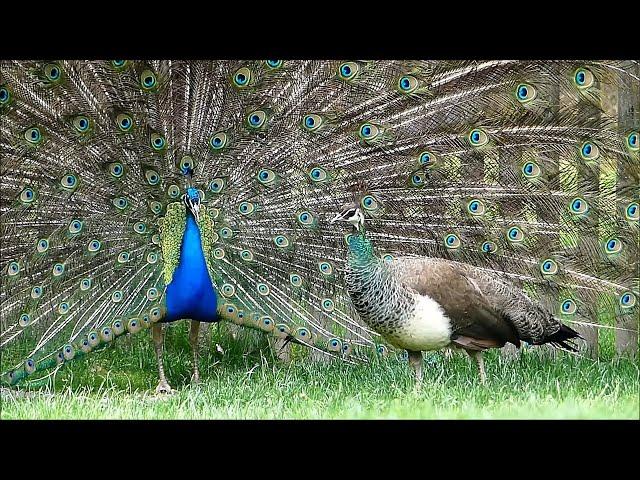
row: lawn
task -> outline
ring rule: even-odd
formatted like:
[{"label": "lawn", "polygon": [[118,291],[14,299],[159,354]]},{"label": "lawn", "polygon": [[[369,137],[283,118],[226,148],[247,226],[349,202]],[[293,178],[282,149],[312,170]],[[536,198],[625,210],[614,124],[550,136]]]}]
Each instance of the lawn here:
[{"label": "lawn", "polygon": [[406,361],[395,355],[373,359],[368,364],[352,365],[336,360],[311,362],[302,358],[304,354],[297,345],[288,364],[275,359],[266,341],[257,334],[241,332],[234,340],[227,329],[212,327],[202,340],[201,385],[190,385],[190,349],[188,345],[186,321],[169,328],[165,350],[165,363],[168,379],[178,393],[158,398],[153,391],[157,382],[156,363],[147,331],[133,338],[121,338],[107,348],[61,368],[45,388],[2,391],[1,419],[530,419],[639,419],[639,363],[626,359],[615,360],[606,343],[598,362],[560,352],[555,358],[535,349],[526,349],[517,357],[504,356],[495,351],[486,354],[487,386],[480,384],[474,364],[462,353],[447,359],[439,353],[427,354],[424,381],[420,392],[414,392],[412,373]]}]

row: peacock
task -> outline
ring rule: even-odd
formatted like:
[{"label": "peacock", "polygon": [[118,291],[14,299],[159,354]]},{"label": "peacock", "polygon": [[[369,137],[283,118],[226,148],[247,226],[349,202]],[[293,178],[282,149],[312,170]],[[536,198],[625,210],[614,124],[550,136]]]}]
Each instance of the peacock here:
[{"label": "peacock", "polygon": [[[66,61],[2,61],[0,73],[1,290],[0,299],[3,383],[14,385],[44,375],[121,337],[150,328],[158,357],[159,393],[172,391],[162,368],[163,323],[190,319],[194,382],[199,380],[197,342],[200,322],[226,321],[263,332],[281,341],[298,343],[347,361],[368,360],[370,350],[384,356],[395,348],[409,348],[412,365],[421,374],[420,346],[398,342],[366,311],[393,309],[399,289],[392,281],[370,282],[366,298],[356,296],[354,264],[365,259],[385,271],[415,271],[426,292],[451,290],[455,312],[483,312],[487,319],[506,311],[489,329],[493,335],[456,337],[474,352],[509,341],[550,342],[571,350],[580,326],[597,324],[605,317],[619,328],[637,331],[638,274],[639,88],[638,61],[524,61],[250,60],[216,61],[132,60]],[[499,323],[516,308],[527,308],[528,335]],[[466,283],[420,274],[432,269],[455,269]],[[607,107],[612,95],[632,102],[616,119]],[[345,221],[356,215],[359,232],[346,232],[334,221],[336,214]],[[442,328],[441,317],[427,315],[426,322]],[[422,300],[427,311],[439,311],[433,301]],[[485,283],[502,292],[502,297],[487,293]],[[436,349],[450,342],[429,344]]]}]

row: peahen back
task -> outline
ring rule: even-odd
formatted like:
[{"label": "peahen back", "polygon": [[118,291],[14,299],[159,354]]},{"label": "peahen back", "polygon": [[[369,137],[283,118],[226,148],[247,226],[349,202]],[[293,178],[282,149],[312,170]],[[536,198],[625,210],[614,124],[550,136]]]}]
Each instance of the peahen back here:
[{"label": "peahen back", "polygon": [[[5,353],[29,345],[23,355],[3,355],[2,368],[10,383],[88,352],[127,332],[136,333],[162,316],[165,289],[177,259],[166,255],[176,234],[161,228],[185,192],[184,168],[193,169],[193,185],[201,191],[211,228],[203,230],[214,246],[205,253],[212,272],[220,318],[332,352],[354,356],[380,341],[358,321],[345,293],[340,272],[346,258],[345,237],[328,222],[344,202],[357,199],[370,217],[369,232],[381,256],[424,255],[461,260],[506,276],[564,320],[598,323],[604,314],[631,326],[637,314],[640,85],[637,62],[431,61],[3,61],[0,72],[2,273],[0,345]],[[603,92],[615,90],[636,102],[625,126],[602,111]]]}]

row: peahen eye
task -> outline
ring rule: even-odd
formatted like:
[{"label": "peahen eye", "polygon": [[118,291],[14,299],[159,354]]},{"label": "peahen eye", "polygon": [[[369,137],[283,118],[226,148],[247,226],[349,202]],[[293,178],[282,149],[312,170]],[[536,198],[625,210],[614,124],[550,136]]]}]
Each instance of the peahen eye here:
[{"label": "peahen eye", "polygon": [[266,60],[265,63],[270,69],[274,69],[274,70],[279,68],[282,66],[283,62],[282,60]]},{"label": "peahen eye", "polygon": [[461,241],[459,237],[455,234],[447,234],[445,238],[444,243],[447,248],[452,249],[456,249],[460,247],[461,243]]},{"label": "peahen eye", "polygon": [[270,293],[270,289],[269,288],[266,284],[262,283],[258,283],[257,286],[257,290],[259,294],[265,296],[269,294]]},{"label": "peahen eye", "polygon": [[35,200],[36,196],[35,191],[29,187],[25,187],[20,193],[19,196],[20,202],[25,205],[30,205]]},{"label": "peahen eye", "polygon": [[284,248],[289,246],[290,244],[289,239],[284,235],[278,235],[274,237],[274,241],[275,245],[281,248]]},{"label": "peahen eye", "polygon": [[101,243],[99,240],[95,239],[89,242],[88,247],[87,246],[88,251],[93,253],[99,251],[101,247]]},{"label": "peahen eye", "polygon": [[620,297],[619,302],[622,308],[631,308],[635,306],[636,304],[636,296],[634,293],[630,292],[624,292]]},{"label": "peahen eye", "polygon": [[538,177],[540,175],[541,171],[539,167],[536,163],[530,161],[528,162],[527,162],[523,165],[522,170],[524,176],[529,179]]},{"label": "peahen eye", "polygon": [[90,122],[89,118],[83,115],[78,115],[80,116],[76,116],[73,120],[73,125],[76,130],[81,133],[84,133],[88,131],[90,126]]},{"label": "peahen eye", "polygon": [[76,187],[78,182],[77,177],[73,174],[65,174],[67,175],[63,175],[60,181],[61,186],[65,188],[70,190],[75,188]]},{"label": "peahen eye", "polygon": [[157,85],[157,79],[155,73],[148,69],[144,69],[140,75],[140,84],[143,90],[148,91],[153,90]]},{"label": "peahen eye", "polygon": [[403,75],[399,80],[397,85],[399,92],[407,94],[412,93],[418,88],[419,82],[414,76],[410,75]]},{"label": "peahen eye", "polygon": [[623,245],[621,241],[617,238],[612,238],[608,240],[607,240],[605,244],[605,250],[607,254],[615,254],[620,253],[623,247]]},{"label": "peahen eye", "polygon": [[359,136],[364,140],[372,140],[379,136],[380,132],[379,127],[371,123],[368,122],[361,125],[359,131]]},{"label": "peahen eye", "polygon": [[562,313],[570,315],[575,313],[577,310],[577,306],[575,302],[571,299],[566,299],[562,302],[561,307]]},{"label": "peahen eye", "polygon": [[303,117],[303,125],[306,130],[312,132],[317,130],[321,127],[323,123],[323,119],[320,115],[314,114],[308,114]]},{"label": "peahen eye", "polygon": [[639,210],[638,203],[636,202],[632,202],[626,207],[625,212],[625,216],[627,220],[632,221],[637,221],[639,218]]},{"label": "peahen eye", "polygon": [[266,113],[262,110],[258,110],[250,113],[247,117],[247,122],[250,127],[256,129],[261,127],[265,124],[266,120]]},{"label": "peahen eye", "polygon": [[153,149],[157,151],[159,151],[163,150],[166,146],[166,141],[164,137],[156,133],[152,133],[150,139],[150,143]]},{"label": "peahen eye", "polygon": [[628,148],[633,151],[637,151],[640,149],[639,142],[639,133],[637,132],[631,132],[626,138],[626,143]]},{"label": "peahen eye", "polygon": [[123,113],[116,116],[116,123],[119,129],[124,132],[128,132],[131,128],[133,125],[133,121],[131,116],[127,114]]},{"label": "peahen eye", "polygon": [[326,180],[328,176],[326,170],[321,167],[314,167],[310,170],[309,170],[308,174],[311,180],[315,182],[321,182]]},{"label": "peahen eye", "polygon": [[583,215],[587,213],[589,209],[589,205],[583,198],[577,197],[571,201],[570,206],[570,211],[577,215]]},{"label": "peahen eye", "polygon": [[122,163],[118,162],[113,162],[109,164],[109,173],[115,178],[121,178],[124,172],[124,168]]},{"label": "peahen eye", "polygon": [[524,104],[529,102],[536,98],[537,94],[536,88],[529,84],[521,83],[516,88],[516,96],[519,102]]},{"label": "peahen eye", "polygon": [[348,81],[355,79],[358,75],[360,70],[359,64],[352,62],[345,62],[340,65],[338,69],[338,74],[339,78],[343,80]]},{"label": "peahen eye", "polygon": [[49,242],[48,239],[41,239],[37,242],[36,249],[38,253],[44,253],[48,250],[49,246]]},{"label": "peahen eye", "polygon": [[485,211],[485,207],[483,203],[479,200],[475,199],[473,200],[472,200],[467,204],[467,208],[468,212],[472,215],[479,215],[477,216],[483,215]]},{"label": "peahen eye", "polygon": [[302,279],[299,274],[291,273],[290,272],[289,279],[291,284],[295,287],[300,287],[302,284]]},{"label": "peahen eye", "polygon": [[30,315],[26,313],[22,313],[19,318],[18,322],[20,327],[24,327],[28,326],[31,322],[31,317]]},{"label": "peahen eye", "polygon": [[478,147],[487,144],[489,140],[487,134],[481,129],[472,129],[468,136],[468,139],[472,146]]},{"label": "peahen eye", "polygon": [[514,242],[520,242],[524,239],[524,235],[522,231],[519,227],[514,226],[514,227],[509,228],[507,232],[507,236],[509,241]]},{"label": "peahen eye", "polygon": [[56,63],[51,63],[44,66],[44,72],[45,76],[50,82],[54,82],[58,81],[61,77],[61,69]]},{"label": "peahen eye", "polygon": [[574,82],[576,86],[580,89],[586,89],[590,87],[594,84],[595,80],[593,73],[589,70],[585,68],[580,68],[575,71],[574,76]]},{"label": "peahen eye", "polygon": [[42,135],[40,129],[37,127],[32,127],[28,129],[27,129],[24,134],[24,139],[31,144],[35,145],[39,144],[42,140]]},{"label": "peahen eye", "polygon": [[334,309],[334,301],[328,298],[324,298],[322,301],[322,309],[327,312],[332,312]]},{"label": "peahen eye", "polygon": [[227,145],[228,137],[225,132],[216,132],[210,139],[209,144],[211,148],[215,151],[223,149]]},{"label": "peahen eye", "polygon": [[251,79],[251,71],[246,67],[242,67],[235,72],[233,76],[233,81],[234,85],[240,88],[246,87],[249,83]]},{"label": "peahen eye", "polygon": [[225,185],[225,180],[222,178],[215,178],[210,182],[209,186],[209,190],[213,193],[217,194],[221,192],[224,189]]},{"label": "peahen eye", "polygon": [[487,253],[494,253],[496,252],[498,248],[496,243],[491,241],[486,241],[482,243],[481,248],[482,252]]},{"label": "peahen eye", "polygon": [[585,142],[580,149],[580,153],[581,157],[585,160],[593,160],[598,158],[600,154],[599,149],[596,145],[590,142]]},{"label": "peahen eye", "polygon": [[549,275],[553,275],[557,273],[558,271],[558,263],[551,259],[547,259],[543,261],[542,261],[540,265],[540,269],[543,274]]},{"label": "peahen eye", "polygon": [[77,234],[81,232],[83,227],[83,222],[77,219],[73,219],[69,224],[68,226],[68,230],[70,234]]},{"label": "peahen eye", "polygon": [[244,201],[242,202],[241,202],[238,208],[239,212],[244,215],[249,215],[255,211],[255,206],[252,202]]}]

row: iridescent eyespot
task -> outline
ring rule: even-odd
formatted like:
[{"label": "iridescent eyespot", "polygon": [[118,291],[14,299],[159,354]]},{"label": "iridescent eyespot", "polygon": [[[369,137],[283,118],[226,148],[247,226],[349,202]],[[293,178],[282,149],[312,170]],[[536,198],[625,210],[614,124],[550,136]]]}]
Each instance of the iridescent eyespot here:
[{"label": "iridescent eyespot", "polygon": [[162,204],[159,202],[154,200],[149,202],[149,207],[152,212],[156,215],[158,215],[162,213]]},{"label": "iridescent eyespot", "polygon": [[233,237],[233,231],[228,227],[222,227],[219,231],[221,237],[225,239],[228,239]]},{"label": "iridescent eyespot", "polygon": [[73,174],[67,174],[62,176],[60,180],[60,185],[64,188],[68,190],[74,189],[77,186],[78,182],[77,177]]},{"label": "iridescent eyespot", "polygon": [[24,365],[24,369],[27,374],[30,374],[34,372],[36,368],[36,364],[34,360],[30,358],[25,361]]},{"label": "iridescent eyespot", "polygon": [[124,172],[124,168],[122,163],[120,162],[113,162],[108,165],[109,169],[109,173],[115,178],[121,178]]},{"label": "iridescent eyespot", "polygon": [[338,352],[342,351],[342,343],[339,339],[335,338],[331,338],[327,343],[327,347],[329,351]]},{"label": "iridescent eyespot", "polygon": [[569,208],[572,213],[578,215],[582,215],[586,214],[589,210],[589,205],[582,197],[577,197],[571,201]]},{"label": "iridescent eyespot", "polygon": [[623,247],[623,245],[621,241],[617,238],[610,238],[605,244],[605,250],[607,254],[615,254],[620,253]]},{"label": "iridescent eyespot", "polygon": [[342,346],[342,354],[346,356],[350,355],[352,353],[353,349],[353,348],[351,344],[345,342]]},{"label": "iridescent eyespot", "polygon": [[81,133],[86,133],[89,129],[91,125],[89,118],[83,115],[78,115],[80,116],[76,116],[73,120],[73,125],[76,130]]},{"label": "iridescent eyespot", "polygon": [[472,199],[474,200],[469,201],[467,205],[467,210],[471,215],[478,216],[483,215],[485,212],[485,207],[482,201],[481,201],[477,199]]},{"label": "iridescent eyespot", "polygon": [[90,347],[96,347],[100,342],[100,338],[98,333],[94,331],[93,331],[88,334],[87,339]]},{"label": "iridescent eyespot", "polygon": [[376,138],[380,134],[380,130],[378,126],[374,124],[368,122],[361,125],[358,132],[360,138],[366,141],[372,140]]},{"label": "iridescent eyespot", "polygon": [[239,88],[243,88],[249,85],[251,78],[251,71],[246,67],[242,67],[235,72],[233,76],[233,84]]},{"label": "iridescent eyespot", "polygon": [[149,264],[153,264],[157,263],[158,259],[158,257],[157,253],[153,252],[149,252],[146,258],[147,263]]},{"label": "iridescent eyespot", "polygon": [[311,333],[307,328],[303,327],[299,327],[296,331],[295,337],[300,340],[307,341],[307,342],[311,340]]},{"label": "iridescent eyespot", "polygon": [[38,253],[44,253],[48,250],[49,246],[49,240],[47,239],[39,239],[36,245],[36,249]]},{"label": "iridescent eyespot", "polygon": [[138,332],[143,328],[139,319],[133,318],[128,321],[127,326],[127,330],[131,333],[136,333]]},{"label": "iridescent eyespot", "polygon": [[114,303],[118,303],[122,301],[123,297],[123,293],[121,290],[117,290],[112,293],[111,298]]},{"label": "iridescent eyespot", "polygon": [[124,210],[128,205],[128,201],[126,198],[122,197],[118,197],[113,199],[113,205],[120,210]]},{"label": "iridescent eyespot", "polygon": [[290,244],[289,239],[284,235],[278,235],[274,237],[274,241],[275,245],[281,248],[284,248],[289,246]]},{"label": "iridescent eyespot", "polygon": [[260,328],[265,331],[272,331],[275,327],[274,323],[272,318],[268,316],[264,316],[259,319],[258,324],[259,328]]},{"label": "iridescent eyespot", "polygon": [[128,61],[126,60],[113,60],[112,59],[111,64],[116,70],[121,70],[125,68],[128,64]]},{"label": "iridescent eyespot", "polygon": [[154,301],[158,298],[159,294],[158,289],[154,287],[152,287],[148,289],[146,293],[146,298],[150,301]]},{"label": "iridescent eyespot", "polygon": [[132,127],[133,125],[133,121],[131,116],[123,113],[116,116],[116,123],[119,129],[124,132],[128,132]]},{"label": "iridescent eyespot", "polygon": [[377,200],[371,195],[365,195],[361,200],[360,204],[364,209],[368,211],[372,211],[377,209],[379,205]]},{"label": "iridescent eyespot", "polygon": [[514,226],[514,227],[509,228],[507,232],[507,237],[509,241],[514,242],[520,242],[524,239],[524,235],[522,231],[519,227]]},{"label": "iridescent eyespot", "polygon": [[57,310],[60,315],[64,315],[68,313],[69,309],[69,304],[66,302],[61,302],[58,306]]},{"label": "iridescent eyespot", "polygon": [[37,127],[31,127],[24,132],[24,138],[31,144],[35,145],[40,143],[42,139],[42,135],[40,129]]},{"label": "iridescent eyespot", "polygon": [[391,254],[386,254],[382,255],[382,260],[386,263],[392,263],[394,260],[394,256]]},{"label": "iridescent eyespot", "polygon": [[146,233],[147,231],[147,227],[145,223],[141,222],[136,222],[133,227],[135,233],[142,234]]},{"label": "iridescent eyespot", "polygon": [[28,326],[31,322],[31,316],[27,313],[22,313],[19,318],[18,324],[19,322],[20,327],[24,327]]},{"label": "iridescent eyespot", "polygon": [[358,63],[352,62],[345,62],[340,65],[338,69],[338,74],[339,78],[345,81],[349,81],[355,79],[360,71],[360,67]]},{"label": "iridescent eyespot", "polygon": [[314,114],[309,114],[304,116],[302,122],[303,126],[306,130],[311,132],[315,131],[321,127],[323,123],[323,119],[320,115]]},{"label": "iridescent eyespot", "polygon": [[459,237],[455,234],[447,234],[444,240],[444,244],[447,248],[452,249],[456,249],[460,247],[461,243],[461,241]]},{"label": "iridescent eyespot", "polygon": [[228,139],[228,135],[224,132],[217,132],[210,138],[209,143],[210,147],[215,151],[223,149],[227,145]]},{"label": "iridescent eyespot", "polygon": [[160,176],[155,170],[149,169],[144,171],[144,173],[147,183],[152,186],[158,185],[160,181]]},{"label": "iridescent eyespot", "polygon": [[9,263],[7,268],[7,272],[9,276],[13,276],[17,275],[20,271],[20,266],[17,262],[13,261]]},{"label": "iridescent eyespot", "polygon": [[325,261],[320,261],[322,262],[318,262],[319,271],[323,274],[326,275],[331,275],[333,272],[333,268],[331,264],[329,262]]},{"label": "iridescent eyespot", "polygon": [[593,160],[598,158],[600,154],[599,149],[596,145],[590,142],[584,142],[580,148],[580,156],[585,160]]},{"label": "iridescent eyespot", "polygon": [[122,263],[126,263],[130,260],[130,256],[129,252],[125,251],[121,251],[123,252],[120,252],[117,258],[117,261],[122,264]]},{"label": "iridescent eyespot", "polygon": [[224,249],[221,247],[216,247],[213,252],[214,258],[217,260],[221,260],[225,257],[226,253]]},{"label": "iridescent eyespot", "polygon": [[640,149],[639,142],[639,133],[637,132],[632,132],[626,136],[626,143],[628,148],[633,151],[637,151]]},{"label": "iridescent eyespot", "polygon": [[175,199],[179,197],[180,195],[180,189],[178,185],[172,184],[167,188],[167,193],[169,197]]},{"label": "iridescent eyespot", "polygon": [[71,234],[76,234],[80,233],[83,227],[83,222],[77,219],[74,219],[69,223],[68,228],[68,232]]},{"label": "iridescent eyespot", "polygon": [[155,73],[148,69],[144,69],[140,75],[140,84],[143,90],[148,91],[154,89],[157,85],[157,79]]},{"label": "iridescent eyespot", "polygon": [[311,213],[307,211],[302,211],[304,212],[300,212],[297,216],[297,219],[300,224],[304,226],[310,226],[315,224],[315,218]]},{"label": "iridescent eyespot", "polygon": [[270,293],[270,289],[269,288],[266,284],[262,283],[258,283],[257,286],[257,290],[259,294],[265,296],[269,294]]},{"label": "iridescent eyespot", "polygon": [[40,286],[35,286],[33,287],[32,287],[30,295],[32,299],[37,299],[41,297],[43,293],[43,288]]},{"label": "iridescent eyespot", "polygon": [[291,273],[290,272],[289,279],[291,284],[295,287],[300,287],[302,284],[302,279],[299,274]]},{"label": "iridescent eyespot", "polygon": [[195,166],[195,163],[192,156],[188,155],[184,155],[181,159],[179,163],[179,167],[182,172],[189,170],[193,170]]},{"label": "iridescent eyespot", "polygon": [[225,180],[222,178],[215,178],[210,182],[209,186],[209,190],[213,193],[216,194],[221,193],[225,186]]},{"label": "iridescent eyespot", "polygon": [[558,271],[558,263],[551,259],[544,259],[540,264],[540,270],[543,274],[548,275],[553,275],[557,273]]},{"label": "iridescent eyespot", "polygon": [[54,277],[58,277],[62,275],[64,273],[65,269],[65,265],[61,263],[55,263],[52,269],[52,273]]},{"label": "iridescent eyespot", "polygon": [[421,166],[431,166],[436,163],[436,159],[435,157],[431,152],[427,151],[423,151],[419,153],[418,158],[418,164]]},{"label": "iridescent eyespot", "polygon": [[25,187],[20,193],[19,196],[20,202],[26,205],[32,204],[36,197],[35,191],[29,187]]},{"label": "iridescent eyespot", "polygon": [[376,351],[379,355],[384,356],[386,356],[388,353],[388,348],[384,345],[380,344],[376,346]]},{"label": "iridescent eyespot", "polygon": [[481,248],[482,252],[487,253],[494,253],[496,252],[498,248],[496,243],[491,241],[486,241],[482,243]]},{"label": "iridescent eyespot", "polygon": [[257,175],[258,181],[263,184],[266,185],[273,183],[276,178],[276,174],[271,170],[266,168],[264,168],[258,171]]},{"label": "iridescent eyespot", "polygon": [[625,212],[625,216],[627,220],[632,221],[636,221],[638,220],[640,216],[639,211],[640,210],[637,202],[632,202],[626,207]]},{"label": "iridescent eyespot", "polygon": [[422,187],[426,185],[426,176],[425,172],[421,171],[415,171],[417,172],[413,172],[410,176],[410,182],[411,186],[418,187]]},{"label": "iridescent eyespot", "polygon": [[262,127],[265,123],[267,117],[265,112],[261,110],[256,111],[252,112],[247,115],[247,122],[250,127],[256,129]]},{"label": "iridescent eyespot", "polygon": [[488,143],[489,139],[486,133],[481,129],[477,128],[472,130],[468,135],[468,139],[472,146],[479,147],[477,146],[482,146]]},{"label": "iridescent eyespot", "polygon": [[531,178],[535,178],[539,176],[541,172],[540,168],[536,163],[529,161],[524,164],[522,168],[522,172],[525,177],[531,179]]},{"label": "iridescent eyespot", "polygon": [[45,76],[49,82],[54,82],[58,81],[61,77],[62,69],[55,63],[45,64],[44,71]]},{"label": "iridescent eyespot", "polygon": [[89,290],[91,288],[92,284],[92,280],[89,278],[83,278],[80,282],[80,289],[83,291]]},{"label": "iridescent eyespot", "polygon": [[574,73],[573,79],[576,86],[580,89],[586,89],[590,87],[594,84],[595,80],[593,73],[589,70],[585,68],[578,68]]},{"label": "iridescent eyespot", "polygon": [[417,78],[411,75],[404,75],[399,79],[397,84],[398,90],[402,93],[408,94],[412,93],[417,89],[419,84]]},{"label": "iridescent eyespot", "polygon": [[95,252],[99,251],[101,247],[101,243],[99,240],[95,239],[90,241],[87,248],[89,252],[95,253]]},{"label": "iridescent eyespot", "polygon": [[313,168],[309,170],[308,175],[312,181],[317,182],[321,182],[326,180],[328,176],[326,170],[321,167],[313,167]]},{"label": "iridescent eyespot", "polygon": [[322,301],[322,309],[327,312],[332,312],[334,309],[334,301],[329,298],[324,298]]},{"label": "iridescent eyespot", "polygon": [[156,133],[152,133],[150,137],[150,144],[154,150],[159,151],[163,150],[166,146],[166,141],[164,137]]},{"label": "iridescent eyespot", "polygon": [[238,208],[239,212],[244,215],[248,215],[252,214],[255,210],[255,206],[252,202],[244,201],[242,202],[241,202]]},{"label": "iridescent eyespot", "polygon": [[516,88],[516,96],[519,102],[523,103],[527,103],[531,101],[536,98],[537,94],[536,88],[529,84],[521,83]]},{"label": "iridescent eyespot", "polygon": [[574,314],[577,310],[577,306],[575,301],[571,299],[565,299],[561,304],[561,310],[563,314],[567,314],[569,315]]},{"label": "iridescent eyespot", "polygon": [[634,293],[630,292],[624,292],[620,297],[619,304],[620,302],[621,307],[626,308],[631,308],[635,306],[636,304],[636,296]]},{"label": "iridescent eyespot", "polygon": [[11,94],[8,88],[4,86],[0,86],[0,105],[7,105],[11,99]]},{"label": "iridescent eyespot", "polygon": [[274,70],[279,68],[282,66],[283,62],[282,60],[266,60],[265,63],[270,69],[274,69]]},{"label": "iridescent eyespot", "polygon": [[253,253],[249,250],[247,249],[245,249],[240,252],[240,256],[243,261],[249,262],[253,261],[254,257]]},{"label": "iridescent eyespot", "polygon": [[100,337],[103,342],[109,342],[114,339],[113,338],[113,333],[110,327],[104,327],[100,332]]}]

